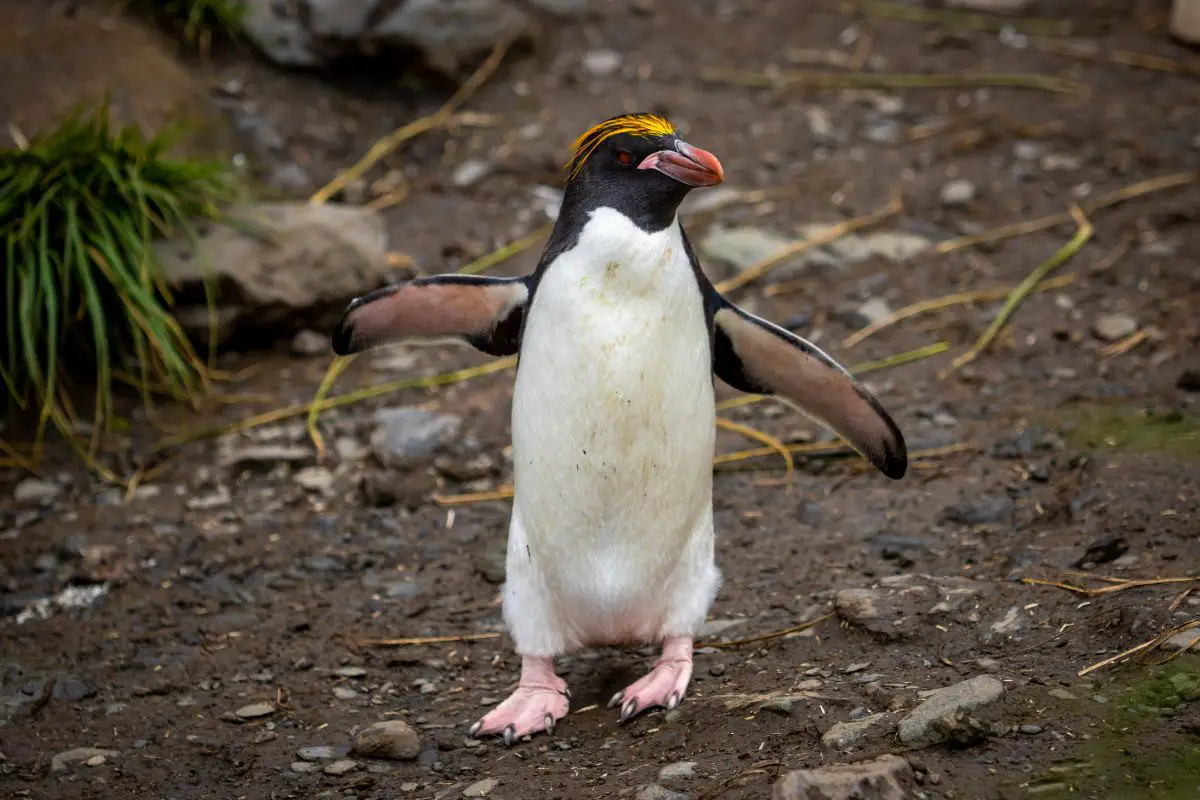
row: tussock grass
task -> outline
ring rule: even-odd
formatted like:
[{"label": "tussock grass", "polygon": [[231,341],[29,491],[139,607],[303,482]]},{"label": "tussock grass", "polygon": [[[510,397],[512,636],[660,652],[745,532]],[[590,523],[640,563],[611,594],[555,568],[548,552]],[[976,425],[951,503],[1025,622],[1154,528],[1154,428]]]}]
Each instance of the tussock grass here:
[{"label": "tussock grass", "polygon": [[218,217],[217,203],[232,196],[233,186],[222,163],[172,157],[169,151],[182,129],[145,138],[136,127],[111,128],[107,102],[90,112],[78,110],[57,128],[12,149],[0,151],[0,249],[6,266],[0,285],[0,402],[35,423],[34,440],[39,444],[48,422],[74,442],[81,425],[69,398],[78,390],[95,389],[91,456],[99,436],[113,424],[113,391],[116,381],[135,387],[149,405],[154,394],[193,400],[207,388],[206,368],[171,313],[171,292],[155,262],[151,242],[159,234],[191,232],[191,220]]},{"label": "tussock grass", "polygon": [[233,37],[241,31],[241,24],[247,11],[246,5],[240,0],[131,0],[131,8],[169,28],[181,33],[186,42],[195,43],[210,36],[213,31],[220,31]]}]

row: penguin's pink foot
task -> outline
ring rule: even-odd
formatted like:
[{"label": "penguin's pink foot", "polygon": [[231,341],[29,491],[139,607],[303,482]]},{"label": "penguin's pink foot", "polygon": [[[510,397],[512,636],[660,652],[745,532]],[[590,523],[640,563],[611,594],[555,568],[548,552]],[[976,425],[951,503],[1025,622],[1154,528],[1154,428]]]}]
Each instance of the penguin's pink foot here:
[{"label": "penguin's pink foot", "polygon": [[674,636],[665,638],[662,654],[651,672],[622,691],[613,696],[609,703],[609,709],[620,705],[621,709],[619,720],[622,725],[644,710],[659,706],[672,710],[682,701],[691,678],[693,666],[692,657],[692,637]]},{"label": "penguin's pink foot", "polygon": [[569,706],[569,695],[565,681],[557,676],[554,671],[553,659],[548,657],[524,657],[522,663],[521,678],[517,689],[505,700],[471,727],[468,735],[476,737],[492,734],[501,734],[508,746],[521,737],[543,731],[552,733],[556,722],[566,716]]}]

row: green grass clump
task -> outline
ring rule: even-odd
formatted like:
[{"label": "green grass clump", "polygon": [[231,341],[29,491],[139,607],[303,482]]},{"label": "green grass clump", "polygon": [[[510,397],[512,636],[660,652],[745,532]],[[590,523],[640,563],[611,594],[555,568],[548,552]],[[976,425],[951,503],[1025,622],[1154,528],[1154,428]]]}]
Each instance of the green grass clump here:
[{"label": "green grass clump", "polygon": [[222,30],[227,34],[233,36],[238,34],[248,9],[242,0],[133,0],[135,7],[141,12],[167,26],[181,31],[186,41],[195,42],[203,36],[209,36],[213,30]]},{"label": "green grass clump", "polygon": [[18,148],[0,151],[0,246],[6,269],[0,285],[0,373],[9,405],[36,415],[35,441],[40,441],[48,422],[73,441],[79,425],[69,395],[95,385],[94,432],[111,430],[114,380],[138,388],[148,405],[153,394],[164,393],[180,398],[196,398],[207,386],[206,369],[170,311],[171,293],[155,261],[151,241],[158,234],[191,233],[191,220],[217,217],[217,204],[231,196],[233,185],[222,163],[178,158],[168,153],[180,130],[145,138],[134,125],[113,131],[106,102],[90,114],[79,110],[58,127]]}]

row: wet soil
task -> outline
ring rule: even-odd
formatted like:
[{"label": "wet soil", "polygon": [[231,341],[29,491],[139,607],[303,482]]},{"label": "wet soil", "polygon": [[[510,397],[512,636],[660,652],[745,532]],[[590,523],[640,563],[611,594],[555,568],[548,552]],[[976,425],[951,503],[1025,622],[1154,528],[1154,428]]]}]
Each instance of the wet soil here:
[{"label": "wet soil", "polygon": [[[1020,578],[1063,578],[1096,540],[1120,535],[1128,550],[1086,570],[1127,579],[1195,574],[1200,560],[1200,417],[1193,373],[1200,368],[1200,190],[1194,183],[1094,213],[1095,237],[1062,269],[1073,282],[1029,297],[987,353],[944,378],[938,374],[988,326],[998,303],[953,307],[896,325],[848,350],[840,343],[862,323],[843,311],[877,297],[894,308],[959,291],[1014,285],[1070,239],[1072,224],[898,264],[879,257],[817,270],[768,296],[760,282],[733,294],[740,304],[796,328],[850,365],[946,340],[952,351],[866,377],[919,455],[904,480],[892,483],[851,459],[803,459],[789,488],[776,456],[738,462],[715,476],[718,561],[726,579],[710,616],[729,625],[703,638],[691,694],[676,713],[648,712],[622,728],[604,703],[651,664],[653,650],[602,649],[560,659],[575,711],[549,736],[505,746],[465,741],[468,725],[511,689],[518,672],[497,604],[508,501],[445,506],[433,498],[495,488],[507,480],[509,371],[437,389],[408,389],[324,414],[329,489],[311,491],[292,477],[315,460],[222,467],[219,448],[306,441],[299,417],[224,440],[188,443],[131,500],[73,468],[65,448],[50,448],[48,476],[63,493],[37,510],[8,499],[21,474],[6,472],[0,508],[4,723],[0,728],[0,793],[27,798],[453,798],[491,777],[490,798],[637,797],[667,763],[695,762],[695,775],[670,787],[693,798],[765,798],[781,772],[897,752],[920,768],[913,796],[945,798],[1195,798],[1200,779],[1200,706],[1164,689],[1172,674],[1196,675],[1198,658],[1077,672],[1200,615],[1200,597],[1176,583],[1087,598]],[[730,186],[771,191],[760,203],[735,203],[686,222],[695,242],[713,226],[747,225],[784,234],[879,208],[902,189],[906,209],[887,224],[938,241],[1055,212],[1145,179],[1200,168],[1200,83],[1197,78],[1010,47],[993,35],[772,2],[610,3],[588,24],[548,35],[533,54],[511,60],[469,104],[495,124],[417,138],[390,162],[413,187],[406,201],[386,210],[392,245],[427,272],[449,270],[541,225],[530,188],[555,183],[570,140],[595,119],[632,108],[664,111],[724,163]],[[218,87],[237,79],[285,144],[263,158],[301,163],[314,189],[386,131],[438,106],[443,91],[388,91],[384,74],[369,87],[277,72],[235,51],[197,69]],[[702,68],[757,70],[805,60],[812,49],[886,59],[887,72],[1043,72],[1093,89],[1089,97],[1014,88],[865,91],[748,88],[704,81]],[[842,753],[820,744],[828,726],[871,712],[911,710],[923,692],[981,674],[1000,677],[1007,691],[989,710],[1000,727],[956,746],[904,747],[885,726]],[[379,470],[350,451],[367,445],[374,408],[414,404],[462,416],[463,428],[445,462],[382,478],[396,504],[373,507],[360,486]],[[283,343],[277,352],[225,356],[221,367],[243,376],[222,389],[240,399],[199,416],[164,408],[159,424],[192,430],[311,398],[329,358],[292,356]],[[413,762],[361,760],[343,776],[293,770],[298,747],[347,745],[364,725],[403,718],[422,734],[422,754]],[[1114,22],[1103,46],[1189,61],[1199,56],[1161,33],[1167,3],[1106,3]],[[449,346],[412,348],[400,373],[363,358],[341,378],[336,391],[488,362],[477,352]],[[832,612],[837,591],[872,590],[892,615],[894,631],[836,615],[800,632],[729,647],[725,642],[777,632]],[[793,442],[824,435],[809,421],[764,402],[728,411],[727,416]],[[1103,314],[1126,315],[1150,335],[1127,352],[1107,356],[1093,329]],[[598,78],[580,68],[582,54],[600,46],[622,54],[617,74]],[[369,638],[488,635],[495,638],[393,647],[363,644]],[[96,762],[51,769],[54,755],[81,746],[117,751]],[[464,189],[448,177],[469,158],[492,162],[493,173]],[[963,178],[977,195],[966,206],[946,206],[942,187]],[[1088,23],[1074,3],[1037,3],[1038,13]],[[515,275],[533,267],[535,247],[495,271]],[[232,711],[269,702],[271,714],[239,722]],[[70,588],[82,608],[37,604]],[[825,109],[837,132],[814,131],[812,108]],[[721,453],[756,446],[722,431]],[[454,467],[485,454],[495,466],[481,472]],[[133,414],[136,443],[159,434]]]}]

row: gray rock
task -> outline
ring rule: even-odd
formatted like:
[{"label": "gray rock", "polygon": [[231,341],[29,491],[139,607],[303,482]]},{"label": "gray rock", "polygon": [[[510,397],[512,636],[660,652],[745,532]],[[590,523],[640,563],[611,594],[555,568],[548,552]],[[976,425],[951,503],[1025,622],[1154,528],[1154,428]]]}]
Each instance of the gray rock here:
[{"label": "gray rock", "polygon": [[363,757],[397,760],[412,760],[418,757],[423,747],[418,733],[402,720],[386,720],[374,723],[360,731],[356,738],[354,752]]},{"label": "gray rock", "polygon": [[462,797],[467,798],[479,798],[488,796],[493,789],[499,784],[499,780],[495,778],[487,778],[476,782],[467,787],[463,790]]},{"label": "gray rock", "polygon": [[240,719],[247,720],[269,716],[277,710],[273,704],[263,702],[247,705],[240,708],[234,712],[236,717]]},{"label": "gray rock", "polygon": [[987,706],[999,700],[1004,694],[1003,684],[996,677],[979,676],[935,692],[900,721],[898,731],[901,742],[911,745],[934,742],[945,737],[945,731],[935,731],[935,723],[946,718],[959,719],[968,712]]},{"label": "gray rock", "polygon": [[59,772],[67,769],[68,765],[76,763],[86,763],[97,757],[105,759],[119,757],[119,751],[88,747],[80,747],[58,753],[51,760],[51,772]]},{"label": "gray rock", "polygon": [[331,342],[329,337],[311,330],[306,329],[298,332],[293,338],[291,345],[292,352],[300,356],[311,357],[325,354],[331,351]]},{"label": "gray rock", "polygon": [[316,763],[301,761],[291,763],[290,768],[293,772],[300,773],[307,773],[314,772],[320,769],[320,765]]},{"label": "gray rock", "polygon": [[939,197],[942,204],[948,207],[961,207],[969,204],[977,197],[977,189],[974,183],[965,179],[956,179],[947,182],[940,190]]},{"label": "gray rock", "polygon": [[659,781],[682,780],[691,779],[695,777],[695,770],[697,762],[678,762],[666,765],[660,769],[658,777]]},{"label": "gray rock", "polygon": [[1092,325],[1092,331],[1097,338],[1109,342],[1121,340],[1137,331],[1138,323],[1133,317],[1120,313],[1104,313],[1097,316]]},{"label": "gray rock", "polygon": [[370,437],[370,445],[377,460],[386,468],[402,469],[412,467],[429,460],[444,446],[451,442],[458,434],[463,420],[456,415],[439,413],[414,407],[382,409],[375,414],[379,425]]},{"label": "gray rock", "polygon": [[772,256],[793,245],[796,241],[761,229],[750,227],[722,228],[715,227],[700,241],[700,251],[707,258],[722,262],[741,272],[764,259]]},{"label": "gray rock", "polygon": [[853,721],[837,723],[830,727],[821,737],[822,745],[827,748],[838,749],[846,749],[861,739],[869,729],[886,719],[888,715],[882,713],[867,716]]},{"label": "gray rock", "polygon": [[1028,724],[1022,724],[1018,727],[1018,731],[1022,734],[1027,735],[1037,735],[1043,732],[1044,728],[1042,725]]},{"label": "gray rock", "polygon": [[492,172],[493,166],[488,162],[476,159],[471,159],[460,164],[452,174],[452,184],[458,188],[468,188],[476,184]]},{"label": "gray rock", "polygon": [[358,697],[358,692],[352,688],[345,686],[336,686],[332,688],[332,693],[335,698],[345,701],[352,700]]},{"label": "gray rock", "polygon": [[849,764],[836,764],[813,769],[790,771],[776,782],[772,791],[772,800],[905,800],[912,777],[912,769],[907,761],[894,755],[885,755],[876,759]]},{"label": "gray rock", "polygon": [[575,14],[587,7],[587,0],[409,0],[399,3],[382,0],[308,0],[304,4],[281,3],[270,0],[247,0],[248,13],[243,24],[247,35],[271,60],[286,66],[318,66],[366,49],[409,47],[420,52],[430,66],[453,74],[464,61],[483,53],[500,41],[533,31],[534,18],[524,10],[529,6],[559,15]]},{"label": "gray rock", "polygon": [[488,540],[474,552],[473,563],[475,571],[484,577],[488,582],[498,585],[504,583],[506,576],[507,544],[506,539],[495,537]]},{"label": "gray rock", "polygon": [[64,488],[55,482],[33,478],[26,478],[19,482],[14,489],[13,494],[14,499],[17,503],[44,505],[48,504],[60,496]]},{"label": "gray rock", "polygon": [[331,761],[345,757],[349,752],[349,748],[345,746],[306,746],[298,749],[296,753],[297,758],[303,761]]},{"label": "gray rock", "polygon": [[1009,608],[1005,615],[991,624],[984,639],[985,644],[998,639],[1011,637],[1023,629],[1025,625],[1025,619],[1022,615],[1020,606],[1013,605]]},{"label": "gray rock", "polygon": [[334,674],[340,677],[349,678],[358,678],[365,677],[367,673],[366,669],[360,666],[349,665],[339,667],[334,670]]},{"label": "gray rock", "polygon": [[908,604],[900,604],[897,596],[892,593],[885,595],[880,589],[840,589],[835,596],[835,610],[839,617],[856,626],[887,639],[895,638],[906,632],[903,627],[912,611]]},{"label": "gray rock", "polygon": [[803,109],[808,123],[809,128],[815,138],[820,142],[829,143],[837,142],[840,138],[839,133],[834,123],[832,115],[827,109],[819,106],[808,106]]},{"label": "gray rock", "polygon": [[313,456],[313,450],[307,446],[299,445],[265,443],[267,444],[255,444],[224,451],[218,458],[219,465],[226,468],[255,464],[273,465],[281,463],[294,463],[307,460]]},{"label": "gray rock", "polygon": [[1200,651],[1200,627],[1197,627],[1179,632],[1168,639],[1162,644],[1162,649],[1169,652],[1184,651],[1195,649]]},{"label": "gray rock", "polygon": [[1011,516],[1015,504],[1006,494],[985,494],[964,499],[944,509],[941,520],[968,526],[980,525],[1004,521]]},{"label": "gray rock", "polygon": [[874,324],[890,317],[894,313],[887,302],[879,298],[875,298],[870,300],[858,307],[857,314],[865,320],[867,325]]},{"label": "gray rock", "polygon": [[1054,153],[1048,153],[1042,156],[1040,163],[1043,170],[1050,171],[1075,171],[1081,168],[1083,160],[1080,156],[1072,154]]},{"label": "gray rock", "polygon": [[581,66],[587,73],[594,77],[607,77],[612,75],[620,69],[623,61],[622,55],[615,51],[607,49],[598,49],[587,52],[582,59]]},{"label": "gray rock", "polygon": [[342,311],[349,299],[384,285],[388,278],[387,239],[381,215],[367,208],[340,205],[279,202],[241,205],[227,211],[237,224],[203,226],[196,241],[184,236],[157,242],[154,250],[168,282],[177,287],[181,296],[197,296],[197,305],[180,307],[179,316],[188,333],[199,341],[208,342],[210,318],[205,304],[204,279],[216,280],[221,344],[244,332],[292,335],[305,328],[324,327]]},{"label": "gray rock", "polygon": [[313,492],[327,492],[333,487],[334,475],[328,468],[320,466],[310,466],[297,471],[292,477],[293,481],[306,491]]},{"label": "gray rock", "polygon": [[344,775],[359,768],[358,762],[350,759],[339,759],[325,766],[322,771],[326,774],[334,776],[339,776]]},{"label": "gray rock", "polygon": [[670,790],[658,784],[647,784],[641,788],[635,796],[635,800],[687,800],[687,795],[682,793]]}]

